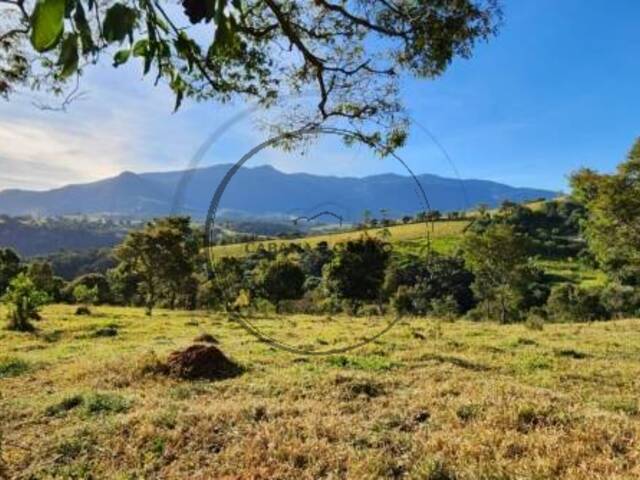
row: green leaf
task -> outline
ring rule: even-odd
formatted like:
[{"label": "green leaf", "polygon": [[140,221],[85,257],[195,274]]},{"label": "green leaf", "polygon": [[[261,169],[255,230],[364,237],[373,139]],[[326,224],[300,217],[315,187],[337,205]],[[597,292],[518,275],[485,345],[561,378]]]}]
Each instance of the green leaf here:
[{"label": "green leaf", "polygon": [[58,66],[62,67],[59,73],[59,78],[65,79],[77,72],[79,56],[78,51],[78,35],[74,33],[70,33],[65,36],[62,42],[59,59],[57,63]]},{"label": "green leaf", "polygon": [[117,52],[114,56],[114,62],[113,66],[116,67],[123,64],[127,62],[130,56],[131,50],[127,49],[123,50],[121,50]]},{"label": "green leaf", "polygon": [[38,0],[33,11],[31,19],[32,30],[31,35],[31,42],[36,51],[41,52],[46,52],[56,47],[60,40],[64,27],[63,23],[64,19],[66,0]]},{"label": "green leaf", "polygon": [[142,57],[146,56],[147,53],[149,48],[149,40],[147,39],[142,39],[138,41],[134,44],[133,51],[133,55],[136,57]]},{"label": "green leaf", "polygon": [[174,92],[176,96],[176,101],[175,105],[174,112],[180,108],[182,101],[184,97],[185,89],[186,86],[182,79],[180,75],[176,74],[170,84],[170,86]]},{"label": "green leaf", "polygon": [[92,36],[90,27],[87,20],[84,8],[80,0],[78,0],[73,18],[76,28],[80,34],[80,38],[82,42],[82,50],[83,54],[87,54],[95,50],[95,45]]},{"label": "green leaf", "polygon": [[103,34],[106,41],[110,43],[117,42],[121,42],[128,36],[132,41],[133,31],[136,25],[137,17],[136,11],[120,3],[116,3],[108,9],[103,24]]}]

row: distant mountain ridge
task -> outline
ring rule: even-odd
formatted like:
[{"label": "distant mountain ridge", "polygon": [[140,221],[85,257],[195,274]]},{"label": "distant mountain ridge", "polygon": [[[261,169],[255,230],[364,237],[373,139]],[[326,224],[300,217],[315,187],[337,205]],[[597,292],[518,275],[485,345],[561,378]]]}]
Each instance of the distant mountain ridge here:
[{"label": "distant mountain ridge", "polygon": [[[559,192],[533,188],[520,188],[485,180],[457,180],[424,173],[415,177],[427,196],[428,206],[421,200],[418,186],[413,178],[390,173],[359,178],[314,175],[305,173],[282,173],[269,165],[239,169],[225,190],[219,209],[220,215],[253,217],[292,216],[328,205],[347,220],[361,219],[363,211],[368,210],[375,216],[383,209],[390,217],[411,214],[430,208],[444,212],[472,208],[483,203],[493,208],[506,200],[517,202],[540,198],[554,198]],[[175,203],[177,186],[183,185],[180,209],[175,213],[188,214],[200,220],[205,217],[215,190],[231,166],[226,164],[184,171],[140,173],[124,172],[117,176],[90,183],[70,185],[42,192],[12,189],[0,191],[0,214],[46,216],[85,214],[90,215],[117,215],[145,218],[170,214]]]}]

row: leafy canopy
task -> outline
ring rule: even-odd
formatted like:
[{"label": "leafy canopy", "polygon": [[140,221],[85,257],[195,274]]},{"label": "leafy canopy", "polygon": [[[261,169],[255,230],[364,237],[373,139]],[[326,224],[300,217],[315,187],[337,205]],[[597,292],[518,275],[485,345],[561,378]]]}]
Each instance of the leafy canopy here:
[{"label": "leafy canopy", "polygon": [[640,286],[640,137],[635,143],[628,155],[627,160],[619,165],[616,172],[610,175],[602,174],[586,169],[581,170],[573,174],[571,181],[574,196],[585,203],[588,213],[584,226],[585,233],[590,249],[601,265],[611,276],[623,283]]},{"label": "leafy canopy", "polygon": [[393,146],[402,144],[407,126],[398,92],[398,80],[403,73],[420,78],[432,78],[442,74],[455,57],[469,57],[476,42],[494,36],[501,18],[498,0],[300,0],[182,0],[182,7],[163,0],[96,1],[92,0],[0,0],[4,15],[0,16],[0,94],[8,95],[17,85],[24,84],[36,88],[49,88],[58,93],[65,92],[65,83],[108,55],[116,67],[134,59],[140,62],[144,75],[153,74],[158,82],[164,82],[174,91],[177,109],[185,98],[226,101],[236,97],[257,101],[262,106],[281,106],[280,100],[303,94],[296,109],[289,104],[277,117],[278,125],[287,131],[332,120],[355,134],[354,139]]}]

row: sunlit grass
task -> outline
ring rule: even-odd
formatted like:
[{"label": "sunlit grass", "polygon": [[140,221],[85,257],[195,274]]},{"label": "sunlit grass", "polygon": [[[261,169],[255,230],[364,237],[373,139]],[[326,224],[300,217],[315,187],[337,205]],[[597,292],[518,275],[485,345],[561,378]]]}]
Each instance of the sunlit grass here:
[{"label": "sunlit grass", "polygon": [[[633,320],[584,324],[547,324],[542,331],[530,331],[524,326],[466,322],[442,323],[426,318],[403,319],[387,335],[361,349],[334,356],[293,355],[259,342],[236,324],[217,314],[159,311],[150,319],[139,309],[96,307],[93,317],[75,317],[72,306],[48,306],[34,335],[0,330],[0,448],[9,478],[384,478],[403,475],[409,478],[503,478],[624,479],[637,478],[640,462],[637,452],[639,436],[640,321]],[[251,319],[260,329],[293,345],[324,349],[365,337],[391,319],[295,315]],[[189,344],[202,333],[215,335],[223,352],[247,368],[243,376],[218,382],[187,382],[145,373],[145,365]],[[114,336],[95,336],[95,332],[105,328],[118,330]]]},{"label": "sunlit grass", "polygon": [[[214,257],[233,256],[241,256],[249,252],[254,251],[261,246],[265,248],[275,248],[292,243],[314,246],[321,242],[326,242],[331,246],[350,240],[359,238],[365,233],[370,236],[381,238],[384,228],[372,228],[370,229],[310,236],[296,239],[257,241],[218,246],[212,247],[212,253]],[[388,231],[391,235],[386,239],[392,243],[414,241],[425,242],[428,237],[434,243],[442,239],[452,240],[461,236],[469,221],[439,221],[431,223],[417,223],[389,226]]]}]

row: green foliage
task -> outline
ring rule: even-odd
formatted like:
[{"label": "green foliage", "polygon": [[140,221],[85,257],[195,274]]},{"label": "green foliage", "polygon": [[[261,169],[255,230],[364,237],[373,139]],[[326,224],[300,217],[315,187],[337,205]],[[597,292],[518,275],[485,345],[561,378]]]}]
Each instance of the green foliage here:
[{"label": "green foliage", "polygon": [[574,196],[585,202],[588,210],[588,217],[585,223],[585,233],[590,249],[600,264],[612,279],[621,283],[636,286],[640,285],[640,233],[638,222],[640,215],[640,137],[635,143],[628,156],[626,161],[619,165],[617,171],[610,175],[601,175],[586,169],[574,173],[571,180]]},{"label": "green foliage", "polygon": [[94,290],[96,291],[96,296],[94,304],[102,304],[111,303],[113,299],[110,285],[105,275],[93,273],[90,273],[79,277],[67,285],[65,296],[71,301],[79,301],[75,295],[75,292],[78,286],[85,286],[89,291]]},{"label": "green foliage", "polygon": [[79,58],[78,45],[79,39],[77,33],[68,33],[63,39],[60,51],[60,55],[57,64],[61,68],[59,74],[60,79],[65,79],[76,73],[78,66]]},{"label": "green foliage", "polygon": [[4,294],[12,279],[18,275],[21,271],[20,258],[12,249],[6,248],[0,248],[0,296]]},{"label": "green foliage", "polygon": [[385,271],[390,256],[387,248],[387,244],[378,239],[364,236],[357,240],[352,240],[337,246],[334,258],[324,268],[324,279],[328,291],[335,294],[338,298],[348,300],[355,307],[365,301],[380,300]]},{"label": "green foliage", "polygon": [[40,308],[50,300],[45,292],[38,290],[28,276],[24,273],[21,273],[10,282],[9,287],[2,300],[9,306],[9,317],[8,328],[13,330],[24,331],[34,330],[30,320],[39,319],[38,313]]},{"label": "green foliage", "polygon": [[58,402],[54,404],[48,406],[45,410],[45,416],[61,416],[74,409],[80,406],[84,403],[84,399],[82,395],[73,395],[64,398]]},{"label": "green foliage", "polygon": [[27,372],[31,369],[31,365],[27,362],[23,360],[17,358],[11,357],[4,357],[0,359],[0,379],[3,378],[13,377],[21,375]]},{"label": "green foliage", "polygon": [[195,262],[198,251],[198,241],[190,225],[189,217],[167,217],[147,223],[143,229],[129,232],[124,242],[116,249],[115,254],[120,263],[119,268],[136,275],[139,281],[139,292],[145,296],[145,305],[149,315],[161,296],[166,296],[168,308],[174,308],[179,295],[193,288],[192,276],[195,270]]},{"label": "green foliage", "polygon": [[602,305],[609,313],[615,317],[635,317],[640,315],[640,292],[637,288],[627,285],[623,285],[613,282],[606,285],[601,292],[600,298]]},{"label": "green foliage", "polygon": [[42,53],[52,49],[56,47],[61,37],[63,30],[63,21],[65,12],[66,0],[37,0],[31,19],[32,28],[31,35],[31,42],[35,50]]},{"label": "green foliage", "polygon": [[262,266],[258,279],[258,284],[267,299],[274,303],[277,307],[282,300],[291,300],[301,298],[304,292],[303,288],[305,277],[303,270],[299,265],[285,258],[281,258]]},{"label": "green foliage", "polygon": [[475,275],[473,290],[477,299],[482,304],[477,308],[488,317],[496,317],[500,322],[505,323],[520,319],[523,308],[533,306],[537,303],[544,304],[545,296],[537,302],[531,299],[533,287],[540,273],[528,263],[529,246],[526,236],[517,234],[512,226],[505,224],[492,224],[482,233],[468,232],[463,240],[463,248],[465,259]]},{"label": "green foliage", "polygon": [[81,283],[76,286],[73,290],[73,296],[76,302],[86,306],[94,305],[98,300],[98,289],[97,285],[91,288],[87,287],[87,285]]},{"label": "green foliage", "polygon": [[224,257],[215,261],[212,268],[213,273],[212,278],[201,285],[198,292],[199,304],[210,308],[221,307],[226,311],[230,311],[235,301],[243,290],[247,290],[251,287],[251,282],[246,273],[242,260],[234,257]]},{"label": "green foliage", "polygon": [[431,253],[427,257],[411,254],[400,254],[395,256],[385,274],[384,292],[388,295],[393,295],[400,287],[404,287],[395,297],[394,301],[399,312],[422,315],[433,311],[434,305],[442,307],[444,302],[449,304],[449,313],[455,315],[464,313],[474,306],[475,302],[471,288],[474,276],[465,266],[465,262],[462,258]]},{"label": "green foliage", "polygon": [[30,263],[26,271],[27,275],[33,283],[36,289],[43,291],[49,296],[52,301],[60,301],[62,296],[62,291],[64,287],[64,280],[58,277],[55,277],[51,264],[47,262],[37,261]]},{"label": "green foliage", "polygon": [[527,237],[529,243],[528,247],[531,254],[541,255],[546,258],[563,258],[580,256],[586,247],[581,235],[581,223],[586,215],[585,207],[580,203],[570,199],[563,199],[543,202],[540,207],[535,210],[525,205],[520,205],[510,202],[504,202],[500,210],[492,216],[479,211],[481,218],[475,221],[472,227],[475,232],[482,232],[491,225],[498,224],[506,224],[512,226],[516,233]]},{"label": "green foliage", "polygon": [[130,407],[132,402],[129,400],[117,394],[105,393],[92,393],[86,397],[84,402],[86,411],[89,415],[96,415],[126,412]]},{"label": "green foliage", "polygon": [[551,318],[560,321],[569,321],[582,322],[607,319],[609,315],[600,300],[600,292],[596,289],[588,289],[566,283],[557,286],[552,289],[547,304],[547,309]]},{"label": "green foliage", "polygon": [[112,293],[114,302],[121,305],[135,305],[139,304],[138,286],[139,282],[139,278],[130,264],[123,263],[107,271],[107,280]]},{"label": "green foliage", "polygon": [[137,23],[138,12],[132,8],[122,3],[117,2],[108,8],[104,20],[102,27],[102,34],[107,42],[112,43],[122,43],[127,37],[133,42],[133,33]]},{"label": "green foliage", "polygon": [[[496,0],[464,0],[437,2],[368,2],[365,10],[356,4],[309,0],[297,2],[214,0],[182,0],[184,13],[161,2],[146,1],[97,3],[93,0],[37,0],[32,15],[25,15],[23,2],[5,2],[8,10],[2,21],[2,30],[9,32],[6,48],[18,74],[8,75],[2,93],[7,94],[15,83],[24,83],[34,88],[49,88],[59,94],[67,79],[104,57],[100,54],[126,42],[128,48],[118,51],[114,60],[116,67],[131,57],[132,46],[145,75],[152,71],[158,80],[163,79],[175,93],[177,109],[185,98],[226,100],[238,96],[256,100],[264,105],[274,105],[274,101],[312,83],[320,102],[303,102],[298,105],[300,121],[290,121],[292,129],[331,118],[345,119],[353,126],[353,134],[347,142],[362,141],[385,153],[405,143],[408,121],[403,117],[396,81],[402,72],[418,77],[431,78],[441,75],[455,57],[470,57],[476,41],[494,36],[502,14]],[[29,67],[29,58],[19,54],[28,36],[33,50],[26,52],[28,57],[43,53],[45,58]],[[276,53],[282,44],[290,44],[293,51],[289,56]],[[196,30],[183,27],[187,22],[209,24]],[[336,31],[341,41],[336,43]]]}]

